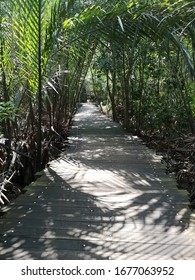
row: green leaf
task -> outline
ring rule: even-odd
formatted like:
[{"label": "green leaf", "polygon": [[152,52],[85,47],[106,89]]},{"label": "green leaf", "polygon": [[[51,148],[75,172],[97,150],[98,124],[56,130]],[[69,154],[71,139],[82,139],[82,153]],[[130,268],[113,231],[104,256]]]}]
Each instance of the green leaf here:
[{"label": "green leaf", "polygon": [[122,31],[125,32],[123,24],[121,19],[120,16],[117,16],[118,21]]}]

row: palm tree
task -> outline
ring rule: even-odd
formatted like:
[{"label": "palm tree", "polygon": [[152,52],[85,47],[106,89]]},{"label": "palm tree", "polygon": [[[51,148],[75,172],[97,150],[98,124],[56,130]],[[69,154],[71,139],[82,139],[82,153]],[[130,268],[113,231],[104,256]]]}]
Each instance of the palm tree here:
[{"label": "palm tree", "polygon": [[[24,84],[26,93],[29,97],[30,107],[32,111],[32,102],[35,101],[37,108],[37,124],[38,122],[37,131],[37,170],[41,168],[42,121],[43,99],[43,86],[55,74],[57,65],[54,62],[58,54],[56,47],[58,47],[58,42],[62,21],[61,17],[63,14],[61,8],[65,1],[31,0],[24,1],[22,0],[11,0],[6,2],[6,11],[10,18],[7,17],[7,21],[9,28],[9,32],[12,33],[15,40],[16,49],[14,51],[15,60],[20,71],[20,76],[22,76],[23,86]],[[59,22],[56,21],[59,15]],[[70,6],[72,1],[68,1]],[[51,69],[51,62],[53,66]],[[67,8],[71,8],[68,5]]]}]

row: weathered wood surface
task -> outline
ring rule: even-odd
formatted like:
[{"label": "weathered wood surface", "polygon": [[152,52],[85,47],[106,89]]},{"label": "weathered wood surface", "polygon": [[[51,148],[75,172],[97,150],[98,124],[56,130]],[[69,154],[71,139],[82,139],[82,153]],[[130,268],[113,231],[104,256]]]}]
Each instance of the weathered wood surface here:
[{"label": "weathered wood surface", "polygon": [[138,138],[127,134],[116,124],[106,117],[100,114],[95,106],[91,104],[83,104],[76,117],[71,136],[71,146],[68,152],[64,153],[58,160],[52,162],[48,168],[41,172],[41,177],[29,186],[25,188],[26,192],[21,195],[9,206],[3,209],[0,221],[0,259],[127,259],[195,259],[195,214],[188,209],[187,195],[186,191],[178,190],[174,179],[164,173],[164,167],[160,162],[160,158],[144,146]]}]

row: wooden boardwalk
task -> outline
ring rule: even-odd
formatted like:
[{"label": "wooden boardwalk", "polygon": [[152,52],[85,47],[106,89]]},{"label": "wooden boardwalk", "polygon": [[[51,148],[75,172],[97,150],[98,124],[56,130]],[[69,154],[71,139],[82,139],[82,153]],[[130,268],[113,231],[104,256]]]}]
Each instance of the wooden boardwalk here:
[{"label": "wooden boardwalk", "polygon": [[41,172],[41,177],[29,186],[25,188],[26,192],[21,195],[10,205],[4,208],[0,220],[0,259],[78,259],[82,260],[91,259],[113,259],[117,260],[140,259],[195,259],[195,214],[188,209],[187,193],[182,190],[178,190],[174,179],[164,173],[164,168],[160,161],[160,157],[144,146],[138,138],[127,134],[116,124],[98,112],[97,108],[91,104],[83,104],[76,117],[70,140],[71,144],[69,151],[64,153],[58,160],[52,162],[48,168]]}]

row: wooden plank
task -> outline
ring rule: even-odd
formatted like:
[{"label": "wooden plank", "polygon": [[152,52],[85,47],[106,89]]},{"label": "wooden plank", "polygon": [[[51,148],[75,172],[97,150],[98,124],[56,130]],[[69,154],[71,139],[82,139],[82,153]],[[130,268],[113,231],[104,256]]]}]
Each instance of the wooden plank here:
[{"label": "wooden plank", "polygon": [[[116,254],[126,254],[130,253],[136,255],[138,254],[149,255],[153,252],[153,255],[158,255],[163,257],[165,255],[172,259],[176,256],[179,258],[183,258],[183,256],[190,259],[194,259],[195,246],[191,245],[165,244],[161,244],[153,242],[144,243],[136,242],[126,242],[121,241],[117,242],[106,241],[100,240],[95,242],[83,240],[57,239],[53,240],[40,238],[39,239],[33,238],[19,238],[14,240],[14,238],[7,238],[6,242],[3,243],[4,247],[0,254],[0,259],[5,256],[8,260],[19,251],[19,254],[28,254],[34,259],[32,252],[35,252],[37,250],[43,252],[41,253],[47,252],[51,256],[54,252],[58,256],[58,251],[79,252],[89,252],[95,256],[98,255],[103,258],[104,254],[108,254],[108,252],[113,255]],[[10,248],[10,242],[13,245]]]}]

